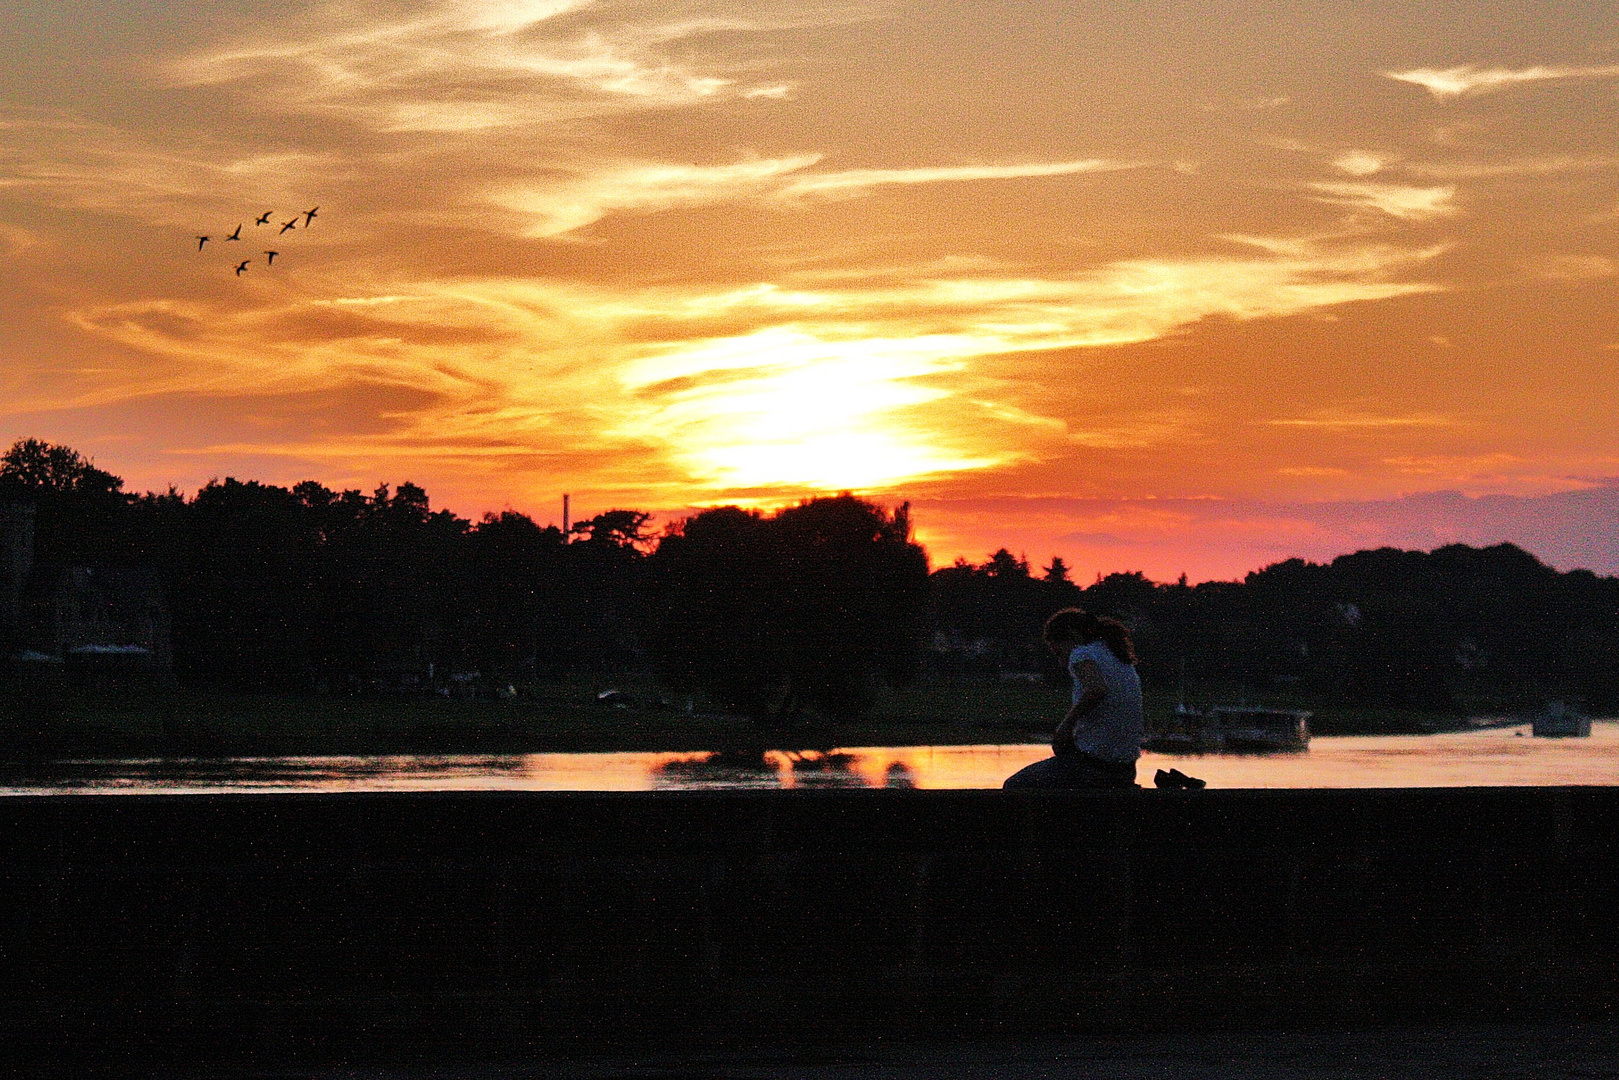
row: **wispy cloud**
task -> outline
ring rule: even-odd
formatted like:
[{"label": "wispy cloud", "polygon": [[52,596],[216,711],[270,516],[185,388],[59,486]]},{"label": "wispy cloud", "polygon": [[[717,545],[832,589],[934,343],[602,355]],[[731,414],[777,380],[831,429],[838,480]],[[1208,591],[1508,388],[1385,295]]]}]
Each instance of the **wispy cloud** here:
[{"label": "wispy cloud", "polygon": [[242,37],[228,45],[196,52],[166,66],[168,75],[185,86],[274,86],[274,104],[288,110],[331,113],[386,131],[459,132],[544,125],[564,119],[693,104],[723,97],[772,98],[787,92],[779,80],[757,81],[748,66],[703,53],[702,43],[727,34],[833,23],[868,16],[870,9],[848,4],[790,5],[763,0],[750,3],[665,5],[650,1],[515,0],[487,5],[466,0],[437,0],[411,11],[362,0],[315,9],[292,23]]},{"label": "wispy cloud", "polygon": [[1273,96],[1260,96],[1238,97],[1218,102],[1206,102],[1198,106],[1202,111],[1212,113],[1231,111],[1256,111],[1261,112],[1273,110],[1289,103],[1292,99],[1284,94]]},{"label": "wispy cloud", "polygon": [[1491,179],[1524,176],[1547,176],[1586,171],[1597,171],[1619,168],[1619,157],[1585,155],[1552,154],[1540,156],[1517,158],[1491,162],[1465,161],[1431,162],[1412,162],[1405,167],[1410,174],[1427,178],[1445,180]]},{"label": "wispy cloud", "polygon": [[530,181],[490,193],[490,202],[531,219],[523,232],[532,237],[555,237],[594,223],[612,211],[652,211],[704,205],[762,194],[783,176],[813,165],[821,156],[812,154],[779,159],[751,159],[727,165],[705,166],[659,163],[599,167],[585,175],[560,180]]},{"label": "wispy cloud", "polygon": [[885,186],[1063,176],[1137,168],[1139,164],[1098,159],[1085,159],[1072,161],[1003,165],[984,165],[852,170],[799,176],[781,187],[778,194],[786,198],[814,194],[861,193],[875,187]]},{"label": "wispy cloud", "polygon": [[1603,279],[1619,273],[1619,263],[1607,256],[1564,254],[1546,256],[1532,261],[1528,267],[1535,276],[1549,280],[1568,282],[1581,282]]},{"label": "wispy cloud", "polygon": [[596,164],[584,167],[578,175],[536,177],[492,191],[487,198],[491,203],[529,218],[522,231],[533,237],[557,237],[594,223],[615,211],[655,211],[702,206],[744,199],[792,200],[812,195],[859,196],[883,186],[1056,177],[1124,169],[1132,165],[1091,159],[1065,162],[856,170],[820,173],[807,171],[823,158],[819,153],[779,158],[749,158],[723,165],[690,165],[675,163]]},{"label": "wispy cloud", "polygon": [[1404,221],[1419,222],[1452,215],[1459,212],[1453,201],[1457,191],[1454,185],[1427,187],[1373,181],[1313,182],[1307,186],[1319,194],[1315,197],[1318,201],[1359,208],[1375,210]]},{"label": "wispy cloud", "polygon": [[1446,99],[1487,94],[1524,84],[1551,81],[1601,79],[1619,77],[1619,65],[1571,66],[1555,66],[1537,65],[1525,68],[1482,67],[1469,64],[1445,69],[1422,68],[1401,72],[1383,72],[1386,77],[1426,88],[1436,99]]},{"label": "wispy cloud", "polygon": [[198,137],[202,144],[183,149],[113,126],[60,116],[46,117],[0,112],[0,190],[54,207],[125,215],[156,224],[188,226],[203,211],[231,206],[244,197],[292,202],[304,195],[297,187],[301,178],[322,175],[328,183],[339,182],[350,169],[338,155],[318,151],[268,150],[220,138]]},{"label": "wispy cloud", "polygon": [[15,257],[38,243],[38,237],[31,230],[4,222],[0,222],[0,257]]},{"label": "wispy cloud", "polygon": [[1440,428],[1456,426],[1457,420],[1444,415],[1432,413],[1416,413],[1399,415],[1379,414],[1354,409],[1322,409],[1303,417],[1278,418],[1264,421],[1266,425],[1288,428],[1317,429],[1339,434],[1354,433],[1373,433],[1390,429],[1413,428]]},{"label": "wispy cloud", "polygon": [[1383,153],[1358,150],[1351,150],[1343,153],[1333,160],[1333,167],[1350,176],[1361,177],[1372,175],[1382,170],[1390,164],[1391,156]]},{"label": "wispy cloud", "polygon": [[1434,454],[1398,455],[1383,459],[1384,463],[1402,473],[1412,475],[1442,476],[1448,480],[1460,476],[1475,484],[1498,482],[1529,463],[1522,455],[1501,451],[1479,454]]}]

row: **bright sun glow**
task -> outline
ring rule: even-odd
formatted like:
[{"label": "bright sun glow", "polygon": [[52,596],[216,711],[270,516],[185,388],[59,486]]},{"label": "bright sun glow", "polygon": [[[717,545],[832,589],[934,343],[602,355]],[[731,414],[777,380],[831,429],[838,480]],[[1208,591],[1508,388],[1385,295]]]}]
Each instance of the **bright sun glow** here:
[{"label": "bright sun glow", "polygon": [[631,393],[660,390],[658,404],[623,434],[665,442],[700,482],[717,489],[784,485],[823,490],[871,490],[934,474],[982,468],[997,463],[995,457],[956,451],[940,445],[936,433],[906,423],[917,408],[948,396],[944,390],[926,384],[928,378],[961,370],[959,355],[974,343],[952,336],[827,342],[794,330],[772,330],[744,337],[707,342],[634,365],[624,379]]}]

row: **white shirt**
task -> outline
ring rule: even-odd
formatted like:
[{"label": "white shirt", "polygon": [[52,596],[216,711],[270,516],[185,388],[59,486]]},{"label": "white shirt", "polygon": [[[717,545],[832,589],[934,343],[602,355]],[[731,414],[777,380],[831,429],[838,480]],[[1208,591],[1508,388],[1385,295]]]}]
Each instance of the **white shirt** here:
[{"label": "white shirt", "polygon": [[1134,666],[1119,661],[1103,640],[1076,647],[1070,654],[1068,665],[1073,681],[1073,699],[1076,703],[1085,691],[1076,670],[1085,659],[1094,662],[1100,671],[1107,693],[1101,702],[1089,713],[1076,720],[1073,742],[1081,752],[1110,762],[1133,763],[1139,758],[1144,732],[1142,695],[1139,677]]}]

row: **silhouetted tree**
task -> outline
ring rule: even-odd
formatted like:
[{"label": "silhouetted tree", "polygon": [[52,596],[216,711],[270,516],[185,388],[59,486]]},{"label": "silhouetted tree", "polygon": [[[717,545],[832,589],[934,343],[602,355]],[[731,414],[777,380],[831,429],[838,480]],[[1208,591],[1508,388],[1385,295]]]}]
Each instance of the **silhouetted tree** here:
[{"label": "silhouetted tree", "polygon": [[0,489],[37,496],[75,494],[90,496],[116,496],[122,492],[123,479],[97,468],[76,450],[37,439],[28,438],[16,441],[0,458]]},{"label": "silhouetted tree", "polygon": [[877,680],[900,681],[917,668],[919,645],[934,673],[1037,671],[1064,678],[1038,637],[1050,612],[1076,604],[1132,627],[1148,683],[1200,682],[1363,705],[1421,709],[1536,707],[1550,697],[1573,696],[1594,709],[1619,706],[1619,579],[1579,571],[1560,573],[1514,545],[1361,551],[1320,564],[1290,558],[1231,582],[1155,584],[1140,573],[1109,573],[1082,591],[1060,558],[1033,575],[1027,560],[1001,547],[978,566],[963,559],[928,576],[904,507],[892,514],[851,496],[813,500],[770,516],[732,507],[700,512],[655,541],[646,512],[616,508],[562,532],[510,511],[472,523],[431,506],[427,491],[411,483],[337,491],[310,480],[288,488],[231,478],[210,483],[188,499],[176,491],[127,496],[122,480],[68,447],[25,438],[0,455],[0,499],[36,505],[36,561],[45,569],[75,565],[143,565],[159,572],[172,613],[176,674],[191,683],[366,687],[409,672],[477,671],[499,680],[652,666],[675,686],[706,691],[721,707],[762,717],[859,712]]},{"label": "silhouetted tree", "polygon": [[130,500],[123,492],[124,480],[95,466],[75,449],[31,438],[17,440],[0,458],[0,501],[33,504],[36,508],[35,524],[36,550],[43,561],[60,565],[106,563],[116,558],[115,522]]},{"label": "silhouetted tree", "polygon": [[1048,571],[1041,579],[1031,576],[1026,560],[1013,556],[1004,548],[993,553],[981,566],[962,559],[932,574],[931,589],[932,666],[941,673],[988,672],[999,670],[1042,672],[1054,679],[1063,676],[1063,669],[1049,655],[1040,638],[1041,626],[1052,612],[1078,603],[1082,593],[1066,576],[1066,566],[1058,577]]},{"label": "silhouetted tree", "polygon": [[903,681],[916,670],[927,586],[926,554],[909,537],[908,507],[891,514],[874,505],[848,495],[810,500],[770,517],[731,506],[698,513],[663,538],[650,560],[655,601],[651,654],[660,673],[673,687],[704,691],[722,707],[760,719],[797,717],[807,707],[832,718],[856,714],[868,706],[874,680]]},{"label": "silhouetted tree", "polygon": [[1511,544],[1482,548],[1453,545],[1427,553],[1385,549],[1352,553],[1322,565],[1291,558],[1250,574],[1241,582],[1155,584],[1138,573],[1106,575],[1081,593],[1039,595],[1018,578],[1002,552],[979,568],[963,561],[933,573],[935,633],[942,670],[982,667],[1027,670],[1043,661],[1032,650],[1030,631],[1048,611],[1073,603],[1124,620],[1135,633],[1144,679],[1166,686],[1181,678],[1239,686],[1258,696],[1303,693],[1345,704],[1442,711],[1463,708],[1536,707],[1550,696],[1573,695],[1595,709],[1619,702],[1619,580],[1580,571],[1561,574]]},{"label": "silhouetted tree", "polygon": [[463,667],[501,677],[520,678],[557,670],[556,650],[545,632],[549,607],[561,599],[556,583],[562,572],[563,533],[554,526],[541,527],[525,514],[507,511],[486,514],[468,535],[460,626]]},{"label": "silhouetted tree", "polygon": [[638,511],[615,509],[573,525],[570,532],[580,535],[586,542],[606,546],[643,550],[652,545],[652,538],[647,530],[652,514]]}]

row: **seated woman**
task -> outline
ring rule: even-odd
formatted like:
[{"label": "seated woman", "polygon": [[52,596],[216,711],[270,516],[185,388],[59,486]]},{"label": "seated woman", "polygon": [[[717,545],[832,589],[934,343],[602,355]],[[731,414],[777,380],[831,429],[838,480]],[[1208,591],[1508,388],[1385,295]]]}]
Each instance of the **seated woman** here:
[{"label": "seated woman", "polygon": [[1135,664],[1136,657],[1128,631],[1120,622],[1071,608],[1056,612],[1046,621],[1042,636],[1055,655],[1065,659],[1073,681],[1072,704],[1053,735],[1054,756],[1034,763],[1005,780],[1004,789],[1128,788],[1135,786],[1135,771],[1144,729],[1141,687]]}]

